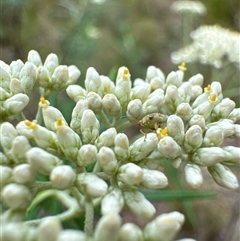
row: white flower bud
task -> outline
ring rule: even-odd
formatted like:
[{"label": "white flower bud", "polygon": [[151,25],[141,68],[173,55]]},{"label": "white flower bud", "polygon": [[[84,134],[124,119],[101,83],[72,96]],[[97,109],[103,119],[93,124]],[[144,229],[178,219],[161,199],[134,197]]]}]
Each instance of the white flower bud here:
[{"label": "white flower bud", "polygon": [[192,116],[192,109],[190,105],[188,104],[190,103],[186,103],[184,102],[180,104],[179,104],[176,110],[176,115],[180,117],[183,121],[189,121]]},{"label": "white flower bud", "polygon": [[24,90],[21,84],[21,81],[15,78],[13,78],[12,80],[11,78],[10,89],[11,93],[14,95],[20,93],[24,93]]},{"label": "white flower bud", "polygon": [[1,240],[4,241],[26,241],[26,237],[27,237],[31,236],[29,234],[32,230],[31,231],[29,230],[30,228],[22,222],[23,223],[17,222],[6,222],[8,223],[3,223],[1,226]]},{"label": "white flower bud", "polygon": [[234,122],[234,123],[238,121],[239,119],[240,121],[240,108],[236,108],[229,114],[228,118]]},{"label": "white flower bud", "polygon": [[206,129],[205,123],[205,120],[203,116],[201,115],[196,114],[194,115],[193,115],[189,122],[189,124],[190,126],[197,125],[201,127],[203,131],[204,130]]},{"label": "white flower bud", "polygon": [[182,144],[184,137],[184,125],[183,121],[179,116],[175,115],[170,115],[167,120],[167,131],[168,135],[172,137],[178,144]]},{"label": "white flower bud", "polygon": [[10,65],[11,71],[11,76],[15,78],[19,79],[19,74],[21,70],[24,66],[24,63],[19,59],[16,61],[12,61]]},{"label": "white flower bud", "polygon": [[175,111],[179,103],[179,96],[177,87],[174,85],[169,85],[166,90],[165,97],[165,104],[170,112],[171,113],[175,113]]},{"label": "white flower bud", "polygon": [[115,138],[114,142],[115,148],[114,146],[114,151],[116,155],[120,160],[123,159],[128,159],[129,155],[130,155],[129,146],[129,140],[127,136],[123,133],[118,133]]},{"label": "white flower bud", "polygon": [[195,189],[199,188],[202,184],[203,182],[203,178],[202,174],[201,169],[198,165],[189,163],[187,163],[184,168],[184,172],[186,181],[191,187]]},{"label": "white flower bud", "polygon": [[235,135],[235,130],[236,132],[235,126],[232,120],[226,119],[223,119],[219,120],[219,121],[208,124],[207,127],[217,126],[218,127],[221,129],[224,135],[224,137],[230,137]]},{"label": "white flower bud", "polygon": [[54,188],[61,189],[66,189],[72,186],[72,185],[76,178],[76,174],[71,166],[67,165],[62,165],[60,166],[56,166],[56,167],[52,169],[50,176],[50,180]]},{"label": "white flower bud", "polygon": [[224,139],[224,135],[220,127],[216,126],[211,126],[210,129],[209,127],[205,133],[203,141],[203,146],[210,147],[216,146],[220,146],[222,143]]},{"label": "white flower bud", "polygon": [[[5,154],[8,155],[11,150],[14,139],[18,136],[18,134],[16,130],[12,124],[8,122],[5,122],[0,125],[0,145],[3,149]],[[12,155],[11,153],[10,157]]]},{"label": "white flower bud", "polygon": [[102,102],[102,104],[103,108],[106,113],[107,114],[113,116],[117,116],[121,115],[122,111],[122,107],[121,107],[120,103],[117,98],[114,94],[107,94],[103,97]]},{"label": "white flower bud", "polygon": [[67,241],[65,240],[72,241],[87,241],[87,238],[84,232],[79,230],[72,230],[65,229],[61,231],[60,231],[56,241]]},{"label": "white flower bud", "polygon": [[190,88],[192,89],[191,93],[192,91],[191,102],[192,102],[199,96],[203,93],[203,91],[202,87],[201,87],[197,85],[194,85]]},{"label": "white flower bud", "polygon": [[124,198],[126,206],[130,209],[130,211],[139,216],[150,218],[154,215],[156,211],[154,207],[150,201],[148,201],[142,193],[138,191],[125,191],[124,194]]},{"label": "white flower bud", "polygon": [[178,78],[180,77],[177,72],[178,71],[174,72],[176,71],[173,71],[169,73],[166,79],[166,82],[167,86],[172,85],[177,86],[175,87],[179,87],[180,86],[182,82],[182,78]]},{"label": "white flower bud", "polygon": [[120,213],[124,205],[124,201],[122,192],[119,188],[115,188],[112,190],[103,197],[101,203],[101,212],[104,216],[105,215],[109,213]]},{"label": "white flower bud", "polygon": [[99,151],[97,155],[97,160],[100,165],[105,173],[110,174],[114,173],[118,167],[118,163],[113,150],[111,148],[103,146]]},{"label": "white flower bud", "polygon": [[[54,132],[50,131],[46,128],[36,124],[37,123],[33,122],[27,120],[25,121],[24,122],[26,127],[29,128],[29,134],[26,135],[32,135],[34,138],[34,140],[40,148],[47,150],[48,150],[54,153],[58,151],[59,149],[58,143],[57,136]],[[25,134],[26,132],[26,130],[22,130],[21,134]],[[20,129],[20,128],[21,127],[17,128]]]},{"label": "white flower bud", "polygon": [[40,87],[45,88],[51,88],[52,82],[49,72],[47,68],[43,66],[39,66],[37,70],[37,75],[36,82]]},{"label": "white flower bud", "polygon": [[110,147],[114,145],[115,138],[117,134],[117,132],[115,128],[113,127],[111,128],[110,128],[102,132],[95,142],[95,143],[99,149],[100,148],[103,146]]},{"label": "white flower bud", "polygon": [[70,98],[76,102],[77,102],[82,99],[85,99],[87,95],[87,91],[82,87],[78,85],[69,85],[66,90],[67,93]]},{"label": "white flower bud", "polygon": [[202,86],[203,85],[203,81],[204,79],[202,74],[199,73],[189,78],[188,82],[189,82],[193,85],[197,85]]},{"label": "white flower bud", "polygon": [[105,195],[108,187],[105,181],[93,174],[89,173],[82,173],[77,175],[77,186],[81,192],[85,193],[93,197],[100,197]]},{"label": "white flower bud", "polygon": [[65,89],[67,87],[68,79],[69,81],[69,76],[68,67],[65,65],[60,65],[58,66],[57,66],[52,75],[52,88],[55,90],[59,91]]},{"label": "white flower bud", "polygon": [[70,65],[72,66],[68,66],[69,80],[68,78],[67,85],[68,85],[76,83],[81,74],[81,71],[74,65]]},{"label": "white flower bud", "polygon": [[0,181],[0,189],[1,189],[7,184],[13,181],[13,172],[12,168],[6,166],[0,165],[0,172],[1,176]]},{"label": "white flower bud", "polygon": [[17,136],[14,140],[12,144],[12,154],[15,162],[18,163],[22,163],[26,161],[26,155],[25,155],[27,151],[31,149],[31,145],[29,143],[28,139],[24,136]]},{"label": "white flower bud", "polygon": [[45,126],[50,130],[54,131],[58,130],[55,124],[60,118],[65,125],[68,125],[65,119],[60,111],[56,108],[52,106],[49,106],[49,102],[42,97],[40,100],[39,104],[42,108],[42,112]]},{"label": "white flower bud", "polygon": [[12,115],[16,114],[22,111],[27,105],[29,101],[29,97],[26,95],[21,93],[17,93],[8,99],[3,103],[3,108],[6,109],[7,113],[10,113],[8,114]]},{"label": "white flower bud", "polygon": [[19,74],[19,78],[21,83],[21,85],[23,88],[25,93],[30,93],[35,84],[36,78],[36,72],[37,68],[36,67],[33,63],[29,62],[26,62],[24,66],[21,70]]},{"label": "white flower bud", "polygon": [[123,165],[118,169],[118,180],[126,184],[131,185],[139,184],[143,179],[143,173],[142,168],[132,163],[128,163]]},{"label": "white flower bud", "polygon": [[159,140],[157,147],[158,149],[158,150],[163,156],[172,160],[180,156],[181,154],[181,148],[173,138],[169,136],[166,136]]},{"label": "white flower bud", "polygon": [[219,119],[227,118],[234,109],[236,104],[233,102],[235,101],[233,101],[228,98],[224,98],[221,102],[214,107],[212,114],[213,117],[218,120]]},{"label": "white flower bud", "polygon": [[106,76],[100,75],[101,82],[103,87],[104,95],[109,94],[114,94],[115,92],[115,85],[113,81],[112,82],[108,76]]},{"label": "white flower bud", "polygon": [[233,163],[240,164],[240,147],[230,146],[225,146],[221,148],[225,151],[228,152],[229,157],[227,161],[225,161],[225,163],[229,163],[231,164]]},{"label": "white flower bud", "polygon": [[192,161],[196,164],[202,166],[210,166],[228,159],[228,153],[221,148],[219,147],[205,147],[198,149],[193,155],[191,158]]},{"label": "white flower bud", "polygon": [[101,111],[102,105],[101,98],[97,93],[93,92],[89,92],[87,95],[87,98],[88,108],[92,110],[96,113]]},{"label": "white flower bud", "polygon": [[81,134],[81,121],[84,110],[86,110],[88,108],[87,105],[87,100],[79,100],[76,104],[76,105],[73,110],[72,112],[72,116],[70,124],[71,127],[76,133]]},{"label": "white flower bud", "polygon": [[129,120],[130,121],[134,123],[135,123],[142,118],[143,114],[143,111],[142,104],[141,100],[137,99],[133,99],[135,100],[131,100],[128,104],[127,108],[127,112],[126,113]]},{"label": "white flower bud", "polygon": [[3,62],[4,63],[4,67],[2,64],[1,66],[1,62],[0,62],[0,66],[1,80],[0,87],[1,87],[7,91],[8,92],[10,92],[10,88],[9,88],[11,80],[10,74],[10,70],[11,71],[9,66]]},{"label": "white flower bud", "polygon": [[26,153],[27,159],[31,166],[36,170],[43,174],[48,175],[49,175],[53,168],[61,164],[62,162],[60,159],[53,155],[47,152],[42,149],[37,147],[34,147],[31,149]]},{"label": "white flower bud", "polygon": [[81,146],[78,153],[77,162],[79,166],[83,166],[85,167],[96,161],[97,157],[97,147],[94,145],[88,144],[84,144],[86,145]]},{"label": "white flower bud", "polygon": [[142,107],[144,115],[146,115],[152,113],[158,113],[160,108],[164,105],[165,101],[164,95],[162,90],[161,89],[157,89],[150,94],[149,95],[147,99],[143,104]]},{"label": "white flower bud", "polygon": [[122,221],[120,216],[116,213],[109,213],[107,214],[102,216],[98,222],[98,223],[95,230],[94,237],[94,241],[105,241],[109,240],[113,241],[117,241],[119,236],[119,232],[121,225]]},{"label": "white flower bud", "polygon": [[32,197],[32,195],[28,188],[25,186],[19,184],[13,183],[12,183],[5,186],[2,191],[2,197],[4,202],[9,208],[14,209],[26,209],[29,205],[31,201]]},{"label": "white flower bud", "polygon": [[231,189],[237,189],[239,186],[237,178],[231,171],[228,167],[225,166],[220,163],[218,163],[216,164],[208,167],[208,170],[217,184],[226,188]]},{"label": "white flower bud", "polygon": [[0,88],[0,101],[3,101],[9,98],[10,96],[10,94],[5,90],[1,87]]},{"label": "white flower bud", "polygon": [[44,67],[48,70],[51,75],[52,75],[54,71],[57,67],[59,65],[58,56],[56,54],[52,53],[48,55],[44,63]]},{"label": "white flower bud", "polygon": [[100,128],[100,124],[93,111],[88,109],[87,109],[85,110],[84,111],[81,120],[81,131],[84,144],[85,143],[94,143],[97,138],[99,135]]},{"label": "white flower bud", "polygon": [[189,103],[193,94],[192,91],[192,86],[189,82],[186,82],[182,83],[180,87],[178,89],[179,96],[181,97],[182,101]]},{"label": "white flower bud", "polygon": [[139,99],[144,102],[147,98],[151,91],[151,87],[149,83],[147,83],[143,80],[139,79],[136,79],[134,82],[134,86],[131,90],[130,96],[132,100],[135,99]]},{"label": "white flower bud", "polygon": [[37,234],[37,241],[47,241],[45,240],[52,241],[56,241],[60,232],[62,228],[59,219],[58,219],[54,217],[49,217],[44,219],[43,219],[39,226],[38,225]]},{"label": "white flower bud", "polygon": [[146,81],[149,83],[153,78],[158,77],[161,81],[163,84],[165,80],[165,76],[164,74],[160,69],[155,67],[156,66],[150,66],[147,68],[146,77]]},{"label": "white flower bud", "polygon": [[197,114],[201,115],[206,119],[210,116],[213,109],[216,103],[217,99],[217,98],[216,94],[211,94],[208,98],[208,100],[203,102],[204,103],[199,104],[194,110],[193,108],[193,114]]},{"label": "white flower bud", "polygon": [[163,78],[158,77],[154,77],[154,78],[150,80],[150,82],[151,90],[153,91],[157,89],[163,89],[164,85],[165,77]]},{"label": "white flower bud", "polygon": [[185,239],[175,240],[178,241],[197,241],[197,240],[189,238],[183,238]]},{"label": "white flower bud", "polygon": [[142,167],[143,175],[143,179],[141,183],[140,182],[141,186],[142,186],[149,189],[158,189],[166,187],[168,184],[168,180],[164,173],[161,172],[156,170],[151,170],[143,168]]},{"label": "white flower bud", "polygon": [[204,88],[204,93],[201,94],[197,96],[197,97],[192,104],[192,108],[194,109],[195,108],[201,104],[207,101],[210,94],[212,90],[210,85],[208,85],[208,86]]},{"label": "white flower bud", "polygon": [[98,94],[102,97],[103,93],[103,88],[102,83],[100,77],[98,73],[93,67],[90,67],[87,69],[85,83],[85,87],[88,92],[94,92]]},{"label": "white flower bud", "polygon": [[120,232],[120,241],[144,241],[143,238],[142,230],[136,225],[132,223],[126,223],[121,227]]},{"label": "white flower bud", "polygon": [[64,123],[62,126],[62,120],[58,120],[57,123],[57,134],[58,142],[63,152],[66,156],[68,158],[75,161],[77,157],[78,153],[78,151],[81,145],[81,141],[79,135],[74,132],[70,127],[64,125]]},{"label": "white flower bud", "polygon": [[13,173],[14,179],[17,183],[25,185],[32,184],[35,180],[35,176],[36,170],[33,169],[31,165],[27,163],[24,163],[17,166],[13,169]]},{"label": "white flower bud", "polygon": [[135,162],[143,159],[146,157],[157,147],[158,141],[157,135],[154,133],[149,133],[146,138],[144,137],[142,137],[138,139],[133,143],[131,145],[129,148],[130,152],[131,160]]},{"label": "white flower bud", "polygon": [[37,66],[38,66],[42,65],[42,61],[40,56],[38,52],[34,50],[30,50],[27,57],[27,60]]},{"label": "white flower bud", "polygon": [[118,71],[116,83],[115,94],[119,101],[122,107],[125,109],[129,101],[130,97],[131,88],[132,82],[131,82],[129,70],[125,67],[121,67]]},{"label": "white flower bud", "polygon": [[200,148],[202,144],[203,140],[202,134],[203,135],[201,127],[200,127],[197,125],[193,125],[186,131],[183,145],[186,152],[190,152],[191,153]]},{"label": "white flower bud", "polygon": [[158,241],[172,241],[176,234],[180,229],[183,224],[185,219],[184,217],[185,216],[180,213],[175,211],[167,214],[163,214],[159,216],[152,221],[147,224],[143,231],[144,237],[145,240]]}]

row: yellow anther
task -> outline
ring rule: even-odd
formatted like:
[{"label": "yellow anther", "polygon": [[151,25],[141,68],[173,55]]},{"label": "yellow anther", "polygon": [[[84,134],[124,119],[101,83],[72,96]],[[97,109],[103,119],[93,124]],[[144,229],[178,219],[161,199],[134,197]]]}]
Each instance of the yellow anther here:
[{"label": "yellow anther", "polygon": [[217,95],[215,94],[213,94],[209,96],[209,101],[212,102],[212,103],[217,101]]},{"label": "yellow anther", "polygon": [[168,132],[167,127],[163,128],[165,129],[158,128],[156,131],[157,136],[159,140],[164,137],[167,136]]},{"label": "yellow anther", "polygon": [[63,120],[61,117],[59,117],[56,122],[56,126],[59,127],[61,127],[65,125],[64,121]]},{"label": "yellow anther", "polygon": [[129,72],[128,68],[124,68],[123,75],[122,76],[123,80],[128,80],[130,77],[131,76]]},{"label": "yellow anther", "polygon": [[49,106],[49,102],[43,97],[40,98],[39,106],[43,108],[45,108]]},{"label": "yellow anther", "polygon": [[28,120],[27,121],[26,119],[25,124],[29,129],[33,129],[31,130],[37,129],[37,124],[34,122],[32,122]]},{"label": "yellow anther", "polygon": [[210,93],[211,91],[211,86],[209,84],[208,86],[204,88],[204,90],[206,93]]},{"label": "yellow anther", "polygon": [[186,71],[187,70],[186,65],[183,61],[181,64],[181,65],[178,66],[179,70],[184,71]]}]

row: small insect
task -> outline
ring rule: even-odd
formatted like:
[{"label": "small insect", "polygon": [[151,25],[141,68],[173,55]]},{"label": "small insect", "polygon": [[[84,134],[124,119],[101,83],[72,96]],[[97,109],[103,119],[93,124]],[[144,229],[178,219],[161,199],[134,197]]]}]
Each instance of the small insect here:
[{"label": "small insect", "polygon": [[168,118],[169,117],[160,113],[151,113],[153,114],[149,114],[142,118],[138,123],[141,127],[144,127],[140,130],[144,135],[146,140],[147,134],[148,133],[154,131],[156,132],[159,128],[163,129],[166,127],[166,123]]}]

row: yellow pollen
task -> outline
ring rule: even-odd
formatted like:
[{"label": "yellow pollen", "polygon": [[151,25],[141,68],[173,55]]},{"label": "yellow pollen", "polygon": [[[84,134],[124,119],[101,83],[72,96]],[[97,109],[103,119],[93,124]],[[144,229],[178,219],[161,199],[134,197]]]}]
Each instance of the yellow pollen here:
[{"label": "yellow pollen", "polygon": [[166,126],[164,129],[158,128],[156,131],[157,136],[159,140],[163,137],[166,136],[167,136],[168,132],[168,130]]},{"label": "yellow pollen", "polygon": [[64,125],[64,123],[61,117],[59,117],[56,122],[56,126],[59,127],[65,126]]},{"label": "yellow pollen", "polygon": [[186,71],[187,70],[186,65],[183,61],[181,64],[181,65],[178,66],[179,70],[184,71]]},{"label": "yellow pollen", "polygon": [[49,102],[43,97],[40,98],[39,106],[43,108],[45,108],[49,106]]},{"label": "yellow pollen", "polygon": [[130,74],[128,68],[124,68],[123,75],[122,74],[123,80],[128,80],[130,76]]},{"label": "yellow pollen", "polygon": [[204,90],[206,93],[210,93],[211,91],[211,86],[209,84],[208,86],[204,88]]},{"label": "yellow pollen", "polygon": [[217,95],[216,94],[212,94],[209,98],[209,101],[212,102],[216,102],[217,100]]},{"label": "yellow pollen", "polygon": [[25,124],[28,128],[33,129],[31,130],[37,129],[37,124],[28,120],[27,121],[26,119]]}]

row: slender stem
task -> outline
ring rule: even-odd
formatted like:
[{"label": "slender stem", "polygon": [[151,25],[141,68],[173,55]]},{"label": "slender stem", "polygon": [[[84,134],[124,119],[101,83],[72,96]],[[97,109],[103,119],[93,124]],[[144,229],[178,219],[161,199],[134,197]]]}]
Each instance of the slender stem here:
[{"label": "slender stem", "polygon": [[93,205],[92,198],[88,196],[87,198],[86,196],[85,205],[85,217],[84,228],[84,232],[89,236],[93,236],[93,227],[94,211],[94,207]]},{"label": "slender stem", "polygon": [[42,108],[39,106],[37,111],[36,118],[35,118],[38,124],[41,124],[43,119],[42,112]]},{"label": "slender stem", "polygon": [[99,112],[102,121],[105,127],[107,128],[111,127],[111,124],[108,119],[104,111],[102,109],[100,113]]},{"label": "slender stem", "polygon": [[132,125],[131,123],[127,121],[128,122],[125,122],[116,127],[117,131],[120,132],[121,132],[121,131],[126,129]]}]

